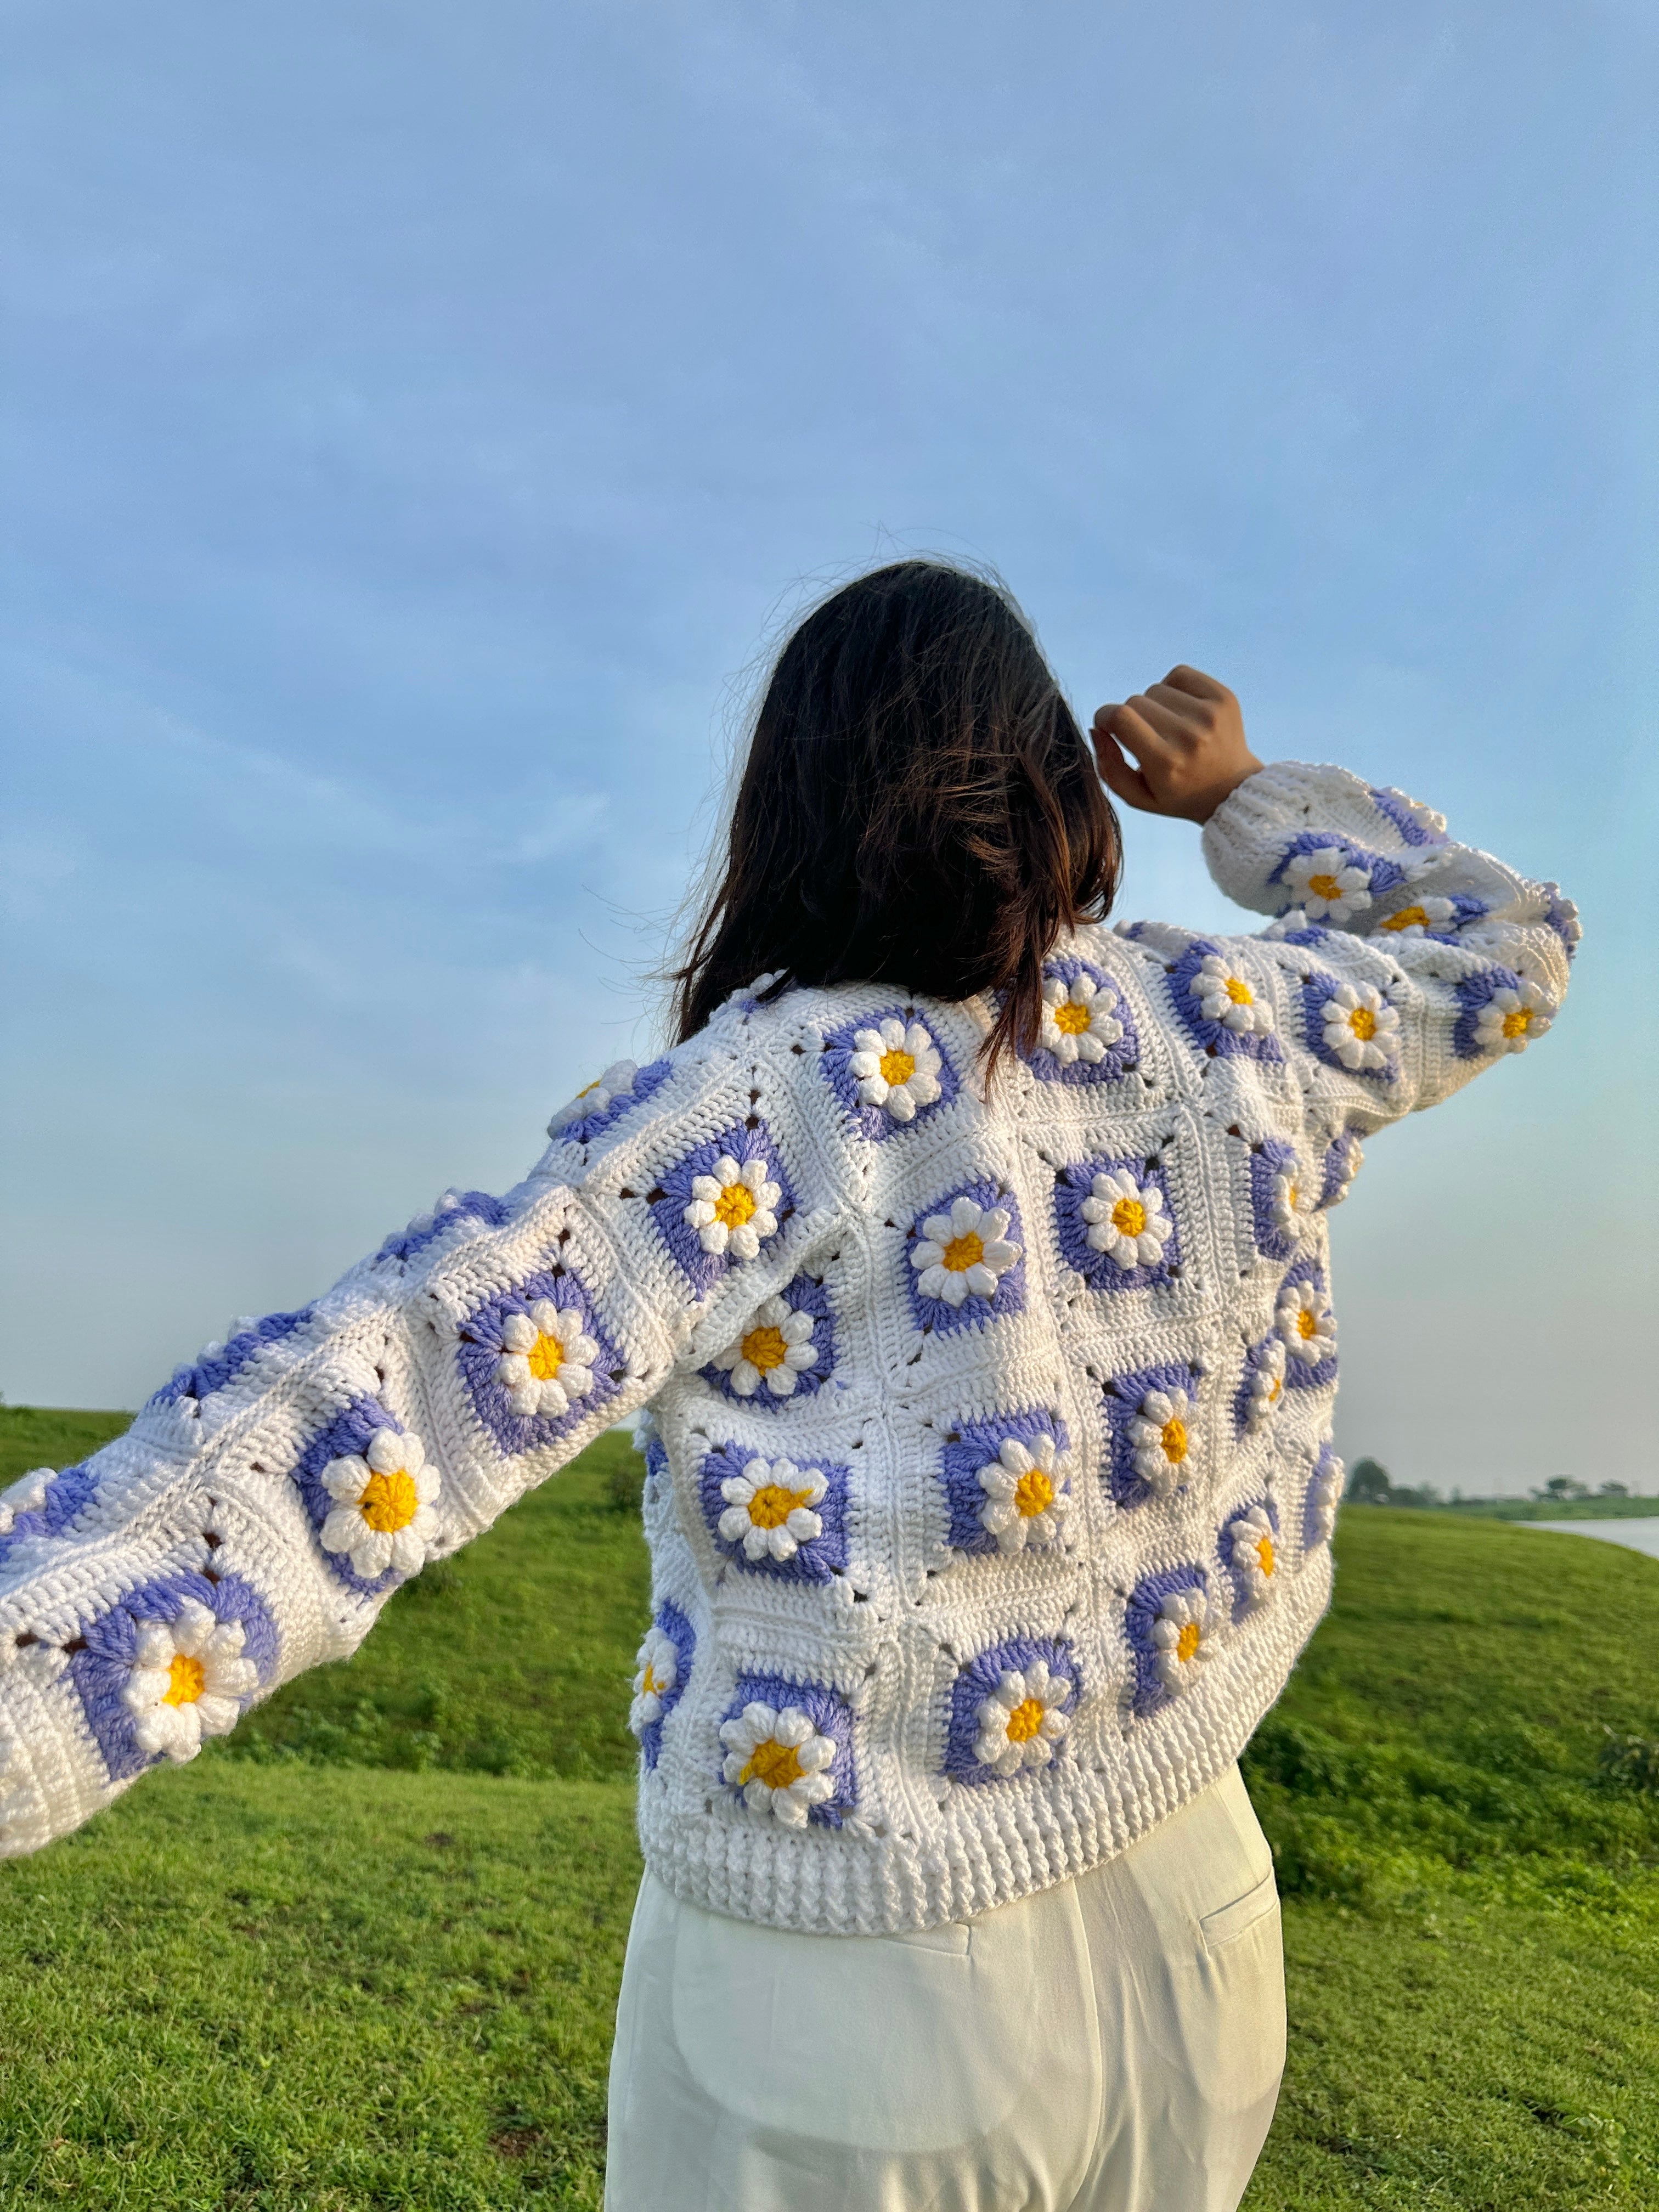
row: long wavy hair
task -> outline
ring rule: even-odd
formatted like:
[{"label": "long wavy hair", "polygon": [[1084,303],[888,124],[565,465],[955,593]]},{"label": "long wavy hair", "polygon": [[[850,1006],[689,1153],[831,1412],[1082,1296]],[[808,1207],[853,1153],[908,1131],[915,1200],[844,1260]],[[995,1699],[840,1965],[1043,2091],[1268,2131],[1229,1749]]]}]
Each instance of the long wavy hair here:
[{"label": "long wavy hair", "polygon": [[1026,622],[1006,593],[980,576],[938,562],[907,559],[843,586],[805,617],[781,648],[762,695],[730,828],[725,863],[673,974],[678,1036],[690,1037],[733,991],[769,975],[765,1000],[788,988],[859,980],[951,1001],[988,994],[996,1009],[985,1050],[988,1076],[1006,1050],[1034,1048],[1039,1035],[1043,963],[1063,930],[1109,911],[1121,865],[1120,827],[1077,723]]}]

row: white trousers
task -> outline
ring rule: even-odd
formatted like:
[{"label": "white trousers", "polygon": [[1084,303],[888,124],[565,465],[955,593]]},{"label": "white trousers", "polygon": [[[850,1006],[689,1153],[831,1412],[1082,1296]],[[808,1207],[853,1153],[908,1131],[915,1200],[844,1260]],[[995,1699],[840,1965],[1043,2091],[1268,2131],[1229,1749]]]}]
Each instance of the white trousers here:
[{"label": "white trousers", "polygon": [[648,1873],[639,1894],[628,1945],[611,2075],[607,2212],[1234,2212],[1272,2120],[1284,2060],[1285,2023],[1279,1915],[1270,1851],[1236,1768],[1128,1850],[1084,1876],[963,1923],[894,1937],[807,1936],[732,1920],[678,1900]]}]

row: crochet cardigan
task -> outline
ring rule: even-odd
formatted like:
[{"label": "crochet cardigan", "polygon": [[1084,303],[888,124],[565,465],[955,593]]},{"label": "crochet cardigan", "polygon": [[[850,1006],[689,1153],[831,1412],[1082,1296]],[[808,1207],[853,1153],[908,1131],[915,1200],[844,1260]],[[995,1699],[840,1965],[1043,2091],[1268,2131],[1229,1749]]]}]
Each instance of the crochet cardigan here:
[{"label": "crochet cardigan", "polygon": [[0,1852],[26,1853],[82,1822],[152,1765],[183,1758],[301,1669],[351,1652],[399,1583],[478,1533],[606,1426],[641,1411],[653,1601],[635,1684],[641,1834],[648,1863],[676,1893],[721,1912],[806,1931],[884,1932],[968,1917],[1090,1869],[1170,1814],[1238,1755],[1327,1605],[1341,1474],[1329,1426],[1338,1369],[1325,1221],[1360,1164],[1359,1139],[1540,1035],[1563,997],[1577,925],[1568,902],[1447,837],[1438,815],[1339,769],[1281,763],[1253,775],[1218,810],[1202,840],[1215,879],[1242,904],[1279,917],[1258,936],[1216,939],[1159,925],[1082,928],[1048,961],[1041,1043],[986,1084],[978,1054],[993,1010],[859,985],[738,995],[691,1041],[642,1068],[615,1067],[557,1118],[540,1164],[507,1196],[453,1192],[311,1305],[241,1325],[157,1392],[125,1436],[76,1467],[24,1478],[0,1499]]}]

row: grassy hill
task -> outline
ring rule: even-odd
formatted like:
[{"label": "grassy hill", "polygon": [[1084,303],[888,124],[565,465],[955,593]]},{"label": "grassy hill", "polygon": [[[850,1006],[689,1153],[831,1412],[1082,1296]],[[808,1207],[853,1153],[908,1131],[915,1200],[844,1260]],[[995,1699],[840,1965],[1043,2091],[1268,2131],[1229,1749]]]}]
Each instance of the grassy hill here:
[{"label": "grassy hill", "polygon": [[[90,1827],[38,1858],[0,1866],[0,2204],[106,2208],[490,2208],[599,2204],[609,2027],[635,1880],[625,1679],[645,1607],[646,1572],[622,1440],[608,1437],[460,1557],[401,1592],[355,1659],[299,1680],[191,1767],[150,1778]],[[1338,1535],[1338,1602],[1246,1761],[1284,1887],[1292,2040],[1285,2093],[1248,2212],[1442,2205],[1502,2212],[1659,2202],[1659,1566],[1610,1547],[1447,1516],[1348,1508]],[[24,1414],[0,1413],[0,1474],[73,1457],[122,1425],[122,1416]]]}]

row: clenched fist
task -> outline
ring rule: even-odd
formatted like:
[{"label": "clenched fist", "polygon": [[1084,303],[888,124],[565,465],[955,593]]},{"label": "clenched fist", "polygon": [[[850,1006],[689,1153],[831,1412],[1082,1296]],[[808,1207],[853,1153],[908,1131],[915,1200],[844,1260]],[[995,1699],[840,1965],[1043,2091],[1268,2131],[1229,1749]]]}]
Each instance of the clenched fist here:
[{"label": "clenched fist", "polygon": [[1249,750],[1237,700],[1222,684],[1193,667],[1179,664],[1159,683],[1121,704],[1097,708],[1091,733],[1102,779],[1115,796],[1139,810],[1204,823],[1237,785],[1264,765]]}]

